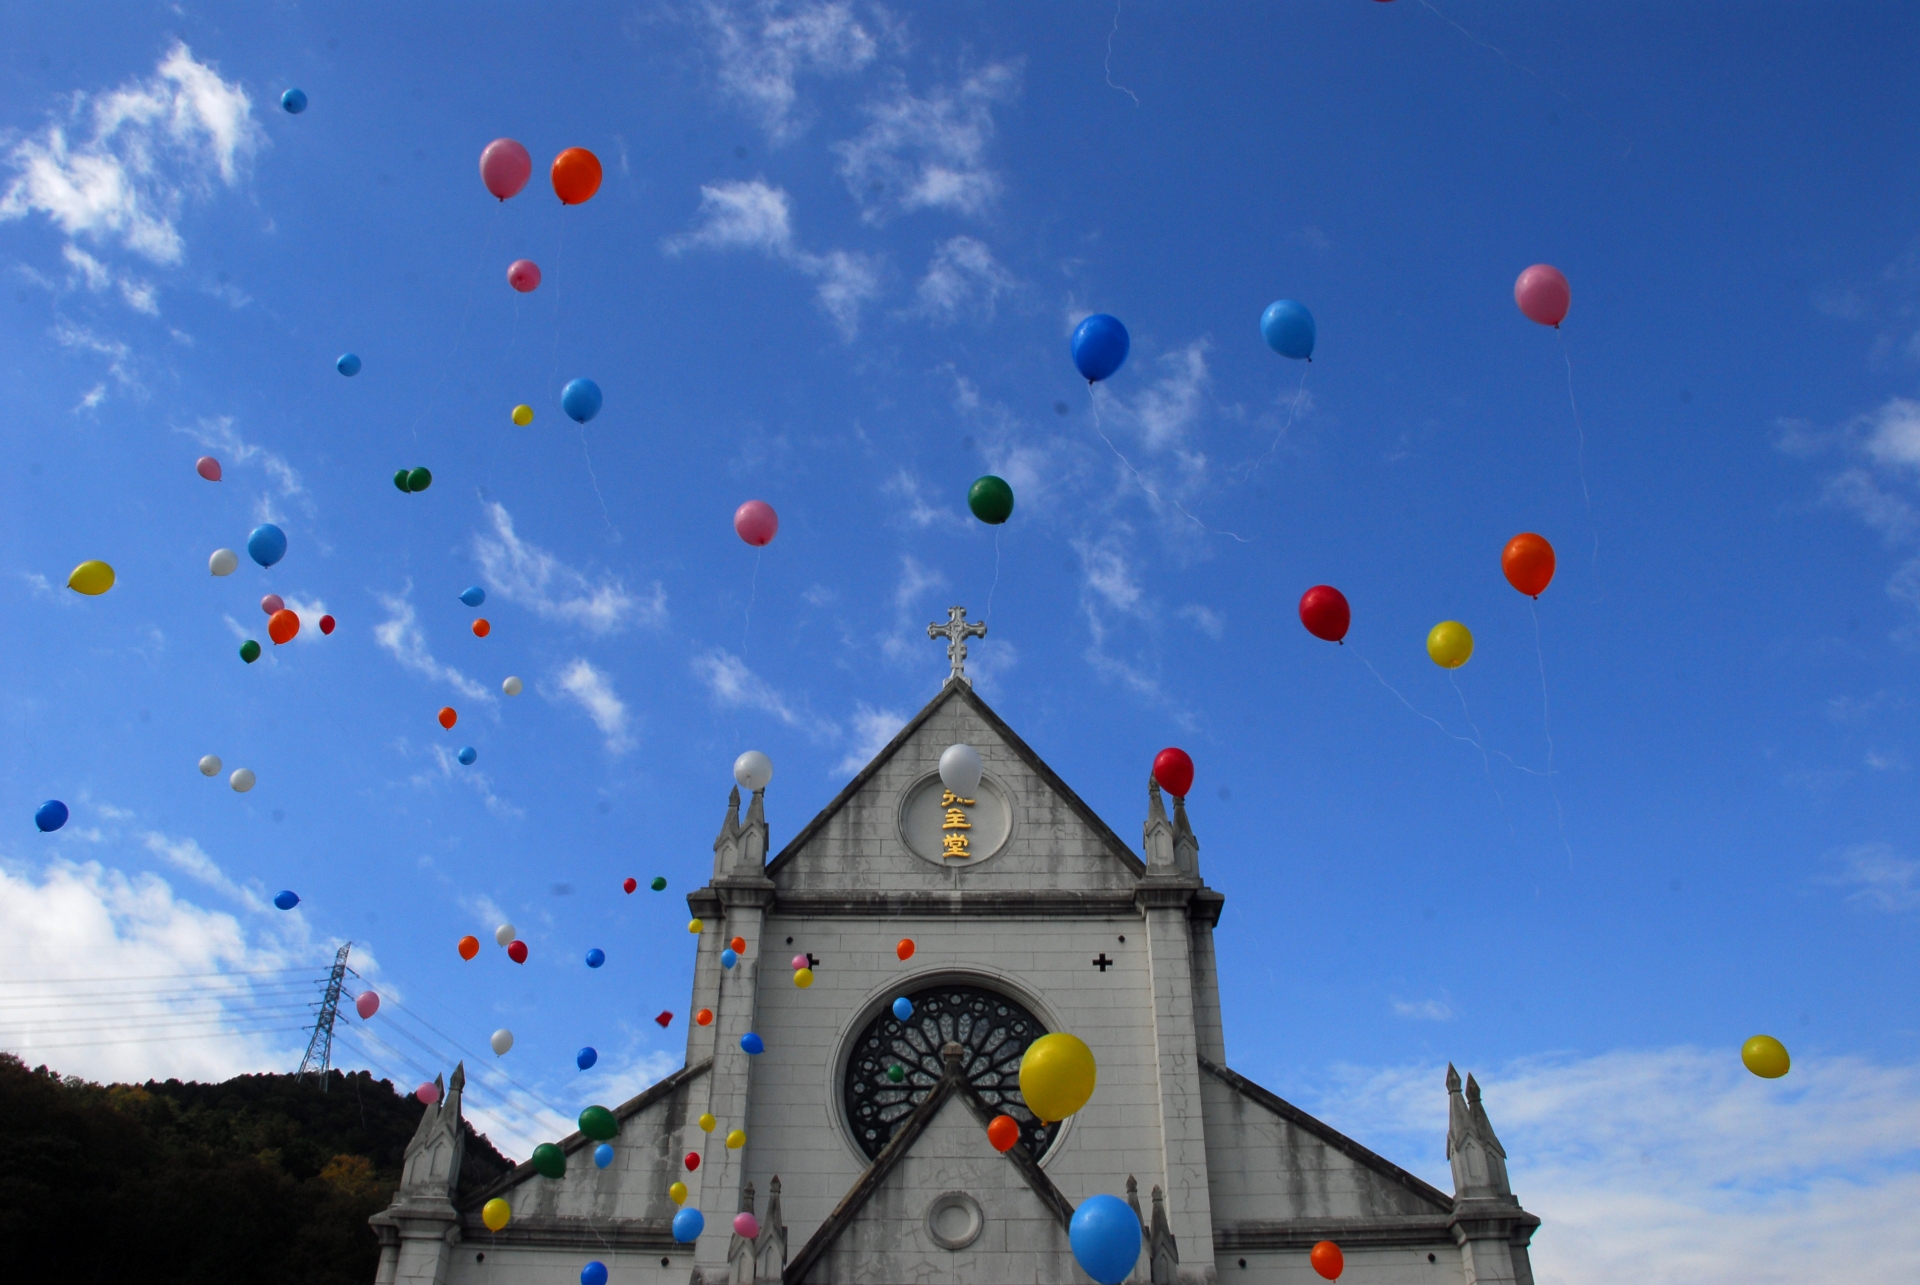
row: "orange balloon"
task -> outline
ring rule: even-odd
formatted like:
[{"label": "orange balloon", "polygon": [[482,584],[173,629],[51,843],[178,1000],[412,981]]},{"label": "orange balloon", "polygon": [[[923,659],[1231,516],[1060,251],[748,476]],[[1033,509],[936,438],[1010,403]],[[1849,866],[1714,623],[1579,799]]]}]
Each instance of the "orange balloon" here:
[{"label": "orange balloon", "polygon": [[556,157],[551,168],[551,177],[554,190],[563,203],[569,205],[582,204],[591,198],[599,189],[602,179],[602,167],[596,156],[585,148],[568,148]]},{"label": "orange balloon", "polygon": [[472,935],[468,935],[461,938],[458,944],[458,952],[463,959],[471,960],[477,956],[480,946],[478,939]]},{"label": "orange balloon", "polygon": [[296,636],[300,627],[299,617],[294,611],[284,608],[273,613],[269,619],[269,636],[276,645],[286,643]]},{"label": "orange balloon", "polygon": [[897,957],[902,961],[909,959],[915,952],[915,944],[911,938],[901,940],[896,947]]},{"label": "orange balloon", "polygon": [[1547,588],[1555,572],[1556,561],[1552,546],[1544,537],[1531,533],[1522,533],[1512,538],[1506,545],[1502,555],[1502,569],[1508,581],[1517,591],[1535,598]]},{"label": "orange balloon", "polygon": [[703,1008],[696,1013],[695,1018],[696,1024],[703,1027],[711,1024],[713,1020],[713,1014],[711,1010]]},{"label": "orange balloon", "polygon": [[471,627],[474,635],[481,638],[487,637],[490,632],[490,624],[486,619],[482,618],[474,621]]},{"label": "orange balloon", "polygon": [[438,721],[443,728],[450,729],[455,725],[458,715],[452,707],[443,707],[438,714]]},{"label": "orange balloon", "polygon": [[1314,1245],[1310,1253],[1310,1263],[1314,1270],[1324,1279],[1335,1280],[1341,1275],[1344,1267],[1344,1256],[1338,1245],[1331,1241],[1321,1241]]},{"label": "orange balloon", "polygon": [[988,1140],[995,1150],[1002,1153],[1009,1151],[1020,1140],[1020,1127],[1013,1117],[1003,1114],[992,1120],[987,1129]]},{"label": "orange balloon", "polygon": [[729,944],[731,949],[737,954],[744,954],[746,950],[746,944],[743,937],[736,936],[732,938]]}]

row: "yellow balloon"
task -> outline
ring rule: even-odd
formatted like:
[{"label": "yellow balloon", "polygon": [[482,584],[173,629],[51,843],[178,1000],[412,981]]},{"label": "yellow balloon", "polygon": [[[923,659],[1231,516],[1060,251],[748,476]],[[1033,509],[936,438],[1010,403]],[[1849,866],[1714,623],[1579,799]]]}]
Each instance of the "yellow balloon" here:
[{"label": "yellow balloon", "polygon": [[688,933],[697,935],[702,932],[704,928],[704,924],[702,920],[698,918],[693,918],[688,925]]},{"label": "yellow balloon", "polygon": [[1428,636],[1427,649],[1432,660],[1442,668],[1455,669],[1465,664],[1472,655],[1474,645],[1472,635],[1465,625],[1455,621],[1445,621],[1433,627]]},{"label": "yellow balloon", "polygon": [[688,1189],[683,1182],[676,1181],[669,1187],[668,1192],[670,1199],[677,1205],[683,1205],[688,1197]]},{"label": "yellow balloon", "polygon": [[810,987],[815,979],[811,968],[801,968],[794,972],[793,979],[795,986],[804,989]]},{"label": "yellow balloon", "polygon": [[530,425],[534,418],[534,411],[530,405],[523,404],[515,406],[511,416],[513,424],[523,427]]},{"label": "yellow balloon", "polygon": [[484,1204],[482,1215],[483,1223],[490,1231],[497,1232],[506,1227],[510,1219],[511,1211],[509,1203],[505,1199],[495,1198]]},{"label": "yellow balloon", "polygon": [[1784,1045],[1774,1037],[1762,1034],[1751,1037],[1742,1047],[1741,1058],[1748,1071],[1762,1078],[1775,1079],[1786,1075],[1790,1068],[1790,1057]]},{"label": "yellow balloon", "polygon": [[70,574],[67,586],[77,592],[89,596],[99,596],[112,588],[115,582],[115,573],[112,567],[103,561],[89,560],[77,565]]},{"label": "yellow balloon", "polygon": [[726,1145],[728,1149],[739,1149],[745,1146],[747,1135],[743,1130],[734,1129],[726,1137]]},{"label": "yellow balloon", "polygon": [[699,1117],[697,1122],[702,1131],[711,1133],[717,1124],[717,1118],[709,1113],[704,1113]]},{"label": "yellow balloon", "polygon": [[1019,1073],[1020,1091],[1028,1108],[1044,1121],[1058,1121],[1080,1110],[1092,1096],[1096,1085],[1097,1069],[1092,1051],[1082,1040],[1070,1034],[1057,1032],[1042,1037],[1028,1046],[1021,1061]]}]

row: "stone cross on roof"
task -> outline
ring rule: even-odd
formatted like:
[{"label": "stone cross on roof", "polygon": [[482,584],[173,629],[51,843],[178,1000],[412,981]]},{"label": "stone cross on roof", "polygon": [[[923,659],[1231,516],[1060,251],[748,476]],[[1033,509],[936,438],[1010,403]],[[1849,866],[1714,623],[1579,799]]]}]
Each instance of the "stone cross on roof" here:
[{"label": "stone cross on roof", "polygon": [[935,621],[927,626],[930,639],[945,637],[948,641],[947,651],[951,666],[950,679],[956,679],[971,686],[964,672],[964,664],[968,651],[964,640],[969,637],[985,637],[987,633],[986,622],[969,622],[965,619],[966,609],[962,606],[949,607],[949,620],[944,624]]}]

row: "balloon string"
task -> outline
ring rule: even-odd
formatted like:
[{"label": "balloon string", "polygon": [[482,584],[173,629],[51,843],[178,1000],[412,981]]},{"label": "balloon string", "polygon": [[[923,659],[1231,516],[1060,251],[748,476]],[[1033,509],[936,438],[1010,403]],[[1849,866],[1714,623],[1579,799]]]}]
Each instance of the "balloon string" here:
[{"label": "balloon string", "polygon": [[1094,386],[1089,383],[1089,394],[1093,407],[1097,435],[1107,444],[1114,455],[1133,475],[1143,489],[1159,503],[1168,504],[1206,533],[1227,535],[1241,543],[1251,543],[1248,539],[1230,531],[1212,529],[1182,506],[1177,499],[1171,500],[1161,496],[1134,465],[1122,454],[1105,433],[1102,425],[1097,398],[1094,394]]},{"label": "balloon string", "polygon": [[1568,391],[1578,439],[1578,469],[1592,537],[1592,552],[1590,565],[1597,570],[1598,532],[1594,517],[1585,469],[1585,435],[1574,392],[1573,373],[1570,355],[1564,332],[1557,327],[1556,332],[1559,336],[1566,366]]},{"label": "balloon string", "polygon": [[989,596],[989,604],[985,618],[989,622],[992,612],[992,606],[1000,573],[1000,532],[997,526],[994,533],[995,551],[996,555],[994,576]]},{"label": "balloon string", "polygon": [[1554,744],[1551,733],[1547,679],[1544,663],[1544,653],[1536,602],[1529,598],[1529,610],[1533,621],[1536,638],[1536,653],[1541,682],[1542,697],[1543,729],[1547,746],[1547,781],[1550,794],[1555,804],[1559,833],[1568,857],[1570,873],[1574,867],[1574,857],[1565,831],[1564,812],[1554,784]]},{"label": "balloon string", "polygon": [[748,635],[750,631],[751,611],[757,596],[757,574],[764,546],[756,549],[755,561],[750,581],[750,597],[745,609],[745,623],[743,629],[742,654],[743,660],[746,652]]},{"label": "balloon string", "polygon": [[1413,713],[1433,724],[1452,739],[1472,745],[1484,753],[1501,757],[1517,770],[1532,775],[1542,775],[1539,771],[1520,764],[1509,755],[1497,749],[1487,749],[1479,740],[1454,733],[1443,722],[1413,705],[1400,691],[1387,681],[1356,646],[1349,645],[1347,649],[1357,656],[1382,685]]},{"label": "balloon string", "polygon": [[1454,689],[1462,707],[1463,714],[1473,734],[1473,743],[1480,752],[1487,781],[1495,796],[1501,812],[1508,824],[1511,837],[1517,841],[1517,831],[1507,810],[1502,796],[1492,777],[1490,759],[1481,733],[1472,717],[1463,691],[1458,684],[1453,670],[1446,670],[1446,677]]},{"label": "balloon string", "polygon": [[1311,368],[1310,364],[1303,364],[1302,377],[1294,399],[1290,402],[1286,421],[1269,448],[1262,456],[1255,459],[1244,476],[1243,481],[1249,480],[1262,464],[1276,452],[1279,445],[1291,427],[1304,394],[1304,385]]},{"label": "balloon string", "polygon": [[603,516],[613,542],[619,542],[620,533],[611,521],[610,514],[606,502],[597,482],[597,478],[592,464],[585,433],[584,425],[579,425],[579,431],[583,454],[592,487],[603,510]]},{"label": "balloon string", "polygon": [[1137,108],[1140,105],[1139,97],[1129,88],[1115,83],[1111,75],[1111,61],[1114,42],[1117,32],[1122,0],[1116,0],[1116,7],[1107,45],[1104,67],[1107,86],[1127,94],[1133,100]]}]

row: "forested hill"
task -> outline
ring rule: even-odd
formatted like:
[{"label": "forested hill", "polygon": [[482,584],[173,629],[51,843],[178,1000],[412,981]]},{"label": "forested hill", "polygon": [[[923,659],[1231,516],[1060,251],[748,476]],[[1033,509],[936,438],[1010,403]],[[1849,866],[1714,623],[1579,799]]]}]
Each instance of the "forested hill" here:
[{"label": "forested hill", "polygon": [[[0,1053],[0,1281],[58,1280],[64,1285],[187,1282],[197,1285],[372,1285],[379,1252],[366,1218],[386,1206],[400,1178],[404,1151],[425,1109],[418,1100],[367,1074],[332,1072],[326,1093],[289,1075],[247,1075],[218,1084],[157,1082],[135,1085],[88,1084]],[[512,1166],[468,1124],[460,1193],[479,1190]]]}]

